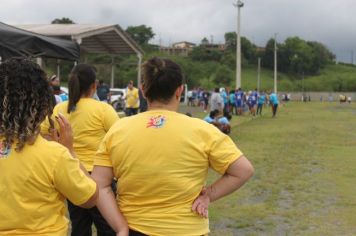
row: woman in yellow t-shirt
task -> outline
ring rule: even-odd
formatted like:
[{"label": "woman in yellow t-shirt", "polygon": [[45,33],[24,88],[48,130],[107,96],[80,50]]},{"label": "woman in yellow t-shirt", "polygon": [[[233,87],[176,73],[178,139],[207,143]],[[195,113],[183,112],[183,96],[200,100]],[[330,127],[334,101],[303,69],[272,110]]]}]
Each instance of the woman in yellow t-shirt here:
[{"label": "woman in yellow t-shirt", "polygon": [[[57,104],[53,111],[53,115],[62,114],[67,118],[73,129],[74,150],[78,158],[88,172],[92,173],[94,157],[100,143],[109,129],[119,118],[114,109],[107,103],[98,101],[92,98],[96,90],[96,73],[95,68],[87,64],[79,64],[74,67],[69,76],[69,80],[68,84],[69,90],[69,100],[65,102]],[[116,234],[107,223],[96,207],[89,209],[80,208],[68,201],[68,206],[72,227],[71,236],[84,236],[92,234],[92,223],[96,226],[98,236],[110,236]],[[49,122],[45,122],[42,126],[43,133],[48,132]],[[122,219],[119,223],[123,223]]]},{"label": "woman in yellow t-shirt", "polygon": [[[181,95],[184,89],[182,71],[177,64],[167,59],[152,58],[143,64],[142,91],[148,102],[148,111],[135,116],[123,118],[110,129],[100,146],[94,161],[94,168],[92,176],[97,182],[99,187],[99,196],[98,205],[103,215],[113,227],[118,227],[113,219],[120,216],[119,208],[127,220],[131,235],[174,235],[178,236],[203,235],[209,233],[208,212],[209,203],[233,192],[242,186],[253,175],[253,167],[236,146],[230,138],[212,125],[204,121],[177,113]],[[209,166],[222,175],[218,180],[209,186],[205,187]],[[118,197],[116,206],[112,195],[107,193],[113,176],[118,179]]]},{"label": "woman in yellow t-shirt", "polygon": [[12,59],[0,64],[0,174],[0,235],[37,235],[60,236],[67,235],[68,227],[68,221],[66,215],[65,198],[69,199],[76,205],[89,208],[95,205],[97,197],[97,190],[96,183],[91,179],[86,171],[81,170],[78,159],[72,157],[73,151],[70,126],[63,116],[58,116],[57,120],[59,124],[59,140],[61,144],[43,139],[39,134],[41,122],[52,112],[52,94],[44,73],[39,66],[29,60]]}]

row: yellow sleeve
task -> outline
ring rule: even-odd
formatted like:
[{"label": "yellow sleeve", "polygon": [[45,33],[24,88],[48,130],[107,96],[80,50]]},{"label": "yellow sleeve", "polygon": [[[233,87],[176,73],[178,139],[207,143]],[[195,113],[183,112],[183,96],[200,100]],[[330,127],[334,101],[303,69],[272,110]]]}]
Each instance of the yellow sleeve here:
[{"label": "yellow sleeve", "polygon": [[138,87],[135,91],[135,99],[138,99],[139,98],[139,94]]},{"label": "yellow sleeve", "polygon": [[109,141],[111,137],[111,132],[107,133],[103,140],[99,146],[98,150],[94,158],[94,166],[98,166],[113,167],[110,156],[110,143]]},{"label": "yellow sleeve", "polygon": [[43,135],[50,135],[49,131],[50,125],[48,120],[48,116],[46,116],[45,120],[41,123],[40,128],[40,133]]},{"label": "yellow sleeve", "polygon": [[112,106],[105,104],[105,107],[103,116],[104,128],[106,132],[108,131],[117,120],[119,120],[119,116],[118,115]]},{"label": "yellow sleeve", "polygon": [[92,197],[96,190],[96,183],[92,179],[85,175],[83,171],[80,168],[79,159],[73,158],[67,150],[63,151],[61,156],[59,156],[55,167],[54,174],[54,184],[56,189],[60,192],[74,204],[79,205],[83,204],[89,200]]},{"label": "yellow sleeve", "polygon": [[230,165],[235,161],[241,156],[243,155],[241,151],[237,148],[235,144],[231,139],[230,137],[224,134],[220,131],[216,129],[213,134],[213,140],[211,144],[210,145],[209,160],[209,164],[211,168],[212,168],[216,171],[221,174],[224,174]]}]

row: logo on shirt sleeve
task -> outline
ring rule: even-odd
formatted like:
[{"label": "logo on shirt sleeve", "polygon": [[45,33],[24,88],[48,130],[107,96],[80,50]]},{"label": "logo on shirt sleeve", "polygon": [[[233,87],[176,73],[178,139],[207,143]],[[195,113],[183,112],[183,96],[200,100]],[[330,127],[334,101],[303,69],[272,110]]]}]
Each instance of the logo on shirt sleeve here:
[{"label": "logo on shirt sleeve", "polygon": [[148,119],[150,120],[147,123],[146,129],[147,128],[162,128],[166,122],[166,117],[165,117],[161,115],[157,115],[159,116],[154,116]]},{"label": "logo on shirt sleeve", "polygon": [[0,159],[4,159],[8,158],[9,155],[11,150],[9,146],[4,145],[4,143],[0,141]]}]

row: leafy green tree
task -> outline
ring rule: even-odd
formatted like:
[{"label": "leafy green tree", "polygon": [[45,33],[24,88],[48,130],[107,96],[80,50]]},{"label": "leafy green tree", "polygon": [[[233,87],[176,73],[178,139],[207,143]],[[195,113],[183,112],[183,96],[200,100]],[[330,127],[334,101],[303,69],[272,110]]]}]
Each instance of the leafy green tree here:
[{"label": "leafy green tree", "polygon": [[230,51],[236,50],[236,41],[237,37],[236,32],[228,32],[224,34],[225,41],[225,45],[227,50],[232,50]]},{"label": "leafy green tree", "polygon": [[272,69],[274,65],[274,42],[275,42],[273,38],[270,38],[266,44],[264,54],[262,60],[262,66],[267,68]]},{"label": "leafy green tree", "polygon": [[221,65],[217,68],[213,81],[217,86],[230,86],[231,82],[232,83],[234,75],[233,71],[231,69],[224,65]]},{"label": "leafy green tree", "polygon": [[255,45],[245,37],[241,37],[241,52],[244,58],[250,63],[251,63],[255,62],[257,57],[256,56],[256,45]]},{"label": "leafy green tree", "polygon": [[138,26],[131,26],[127,27],[126,32],[140,45],[144,45],[148,44],[149,40],[151,40],[155,35],[155,33],[153,32],[151,27],[147,27],[146,25],[140,25]]},{"label": "leafy green tree", "polygon": [[[319,73],[320,69],[324,67],[329,63],[333,61],[335,57],[324,45],[318,42],[308,42],[298,37],[290,37],[285,40],[283,44],[277,44],[278,70],[283,72],[295,74],[309,74],[311,75]],[[267,43],[263,57],[263,66],[272,69],[274,65],[274,39],[270,39]],[[299,76],[295,78],[301,78]]]},{"label": "leafy green tree", "polygon": [[209,42],[207,38],[205,37],[201,40],[201,44],[204,45],[209,44]]},{"label": "leafy green tree", "polygon": [[319,73],[320,69],[324,68],[324,67],[335,59],[335,55],[328,50],[326,46],[321,43],[317,42],[307,42],[307,43],[312,49],[313,57],[313,61],[311,67],[312,71]]},{"label": "leafy green tree", "polygon": [[54,19],[51,23],[52,24],[74,24],[76,23],[69,18],[63,17],[59,19],[59,18]]},{"label": "leafy green tree", "polygon": [[[247,64],[255,63],[256,61],[257,55],[256,51],[257,47],[247,38],[245,37],[241,37],[240,42],[241,40],[241,53],[243,58],[242,60]],[[236,54],[236,44],[237,36],[235,32],[226,32],[224,36],[225,40],[225,44],[227,53],[231,53],[231,52]]]},{"label": "leafy green tree", "polygon": [[223,53],[215,49],[209,49],[202,45],[201,45],[197,47],[194,47],[192,51],[189,55],[189,56],[192,60],[199,61],[220,61],[220,60],[222,57]]},{"label": "leafy green tree", "polygon": [[223,57],[222,57],[220,62],[225,65],[229,67],[230,69],[235,70],[236,66],[236,54],[232,52],[227,51],[227,52],[224,53]]},{"label": "leafy green tree", "polygon": [[290,37],[285,40],[285,47],[287,51],[290,62],[290,66],[289,68],[290,72],[299,74],[302,73],[313,73],[312,69],[313,57],[313,52],[311,47],[307,44],[305,40],[301,39],[298,37]]}]

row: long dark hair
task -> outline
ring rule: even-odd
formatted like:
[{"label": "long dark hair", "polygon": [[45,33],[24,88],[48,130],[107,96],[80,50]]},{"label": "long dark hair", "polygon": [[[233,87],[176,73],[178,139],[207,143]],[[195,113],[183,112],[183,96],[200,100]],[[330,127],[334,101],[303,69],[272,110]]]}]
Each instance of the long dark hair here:
[{"label": "long dark hair", "polygon": [[35,63],[26,59],[11,59],[0,64],[0,136],[4,138],[3,143],[4,147],[11,147],[14,141],[17,140],[15,150],[20,152],[27,142],[29,145],[34,143],[40,131],[40,125],[47,116],[51,116],[53,107],[52,94],[50,87],[47,80],[45,72]]},{"label": "long dark hair", "polygon": [[96,77],[96,70],[93,66],[86,64],[79,64],[74,67],[69,76],[69,81],[68,85],[69,89],[69,98],[67,112],[69,113],[74,111],[76,106],[82,95],[84,95],[88,93],[90,89],[91,86],[95,83]]}]

